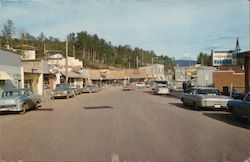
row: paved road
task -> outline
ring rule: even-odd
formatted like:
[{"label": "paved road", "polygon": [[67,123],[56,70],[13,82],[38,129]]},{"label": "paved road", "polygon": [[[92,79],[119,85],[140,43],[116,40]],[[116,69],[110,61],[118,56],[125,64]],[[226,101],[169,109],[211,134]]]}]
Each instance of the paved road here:
[{"label": "paved road", "polygon": [[38,161],[78,161],[123,162],[164,162],[169,161],[180,162],[195,161],[199,162],[204,161],[243,161],[250,157],[250,138],[249,123],[231,121],[230,113],[219,111],[194,111],[183,108],[178,98],[170,97],[154,96],[149,93],[149,89],[144,89],[133,91],[124,92],[119,88],[114,88],[105,90],[99,93],[91,94],[84,94],[68,100],[61,99],[45,102],[41,108],[35,111],[31,111],[24,115],[11,114],[0,116],[0,159],[9,160]]}]

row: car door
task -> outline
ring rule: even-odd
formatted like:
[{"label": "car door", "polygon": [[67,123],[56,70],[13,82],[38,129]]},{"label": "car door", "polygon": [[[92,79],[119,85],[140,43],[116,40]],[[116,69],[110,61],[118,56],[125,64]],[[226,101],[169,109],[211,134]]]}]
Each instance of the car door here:
[{"label": "car door", "polygon": [[250,115],[250,93],[248,93],[245,97],[242,103],[242,109],[241,107],[242,116],[248,117],[249,119]]},{"label": "car door", "polygon": [[37,102],[36,96],[34,95],[33,91],[29,90],[27,90],[29,100],[30,108],[35,106]]}]

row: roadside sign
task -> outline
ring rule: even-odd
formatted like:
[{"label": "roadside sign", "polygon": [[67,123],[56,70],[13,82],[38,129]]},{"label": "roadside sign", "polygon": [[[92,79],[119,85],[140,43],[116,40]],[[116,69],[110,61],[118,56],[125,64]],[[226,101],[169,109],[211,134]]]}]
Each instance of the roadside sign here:
[{"label": "roadside sign", "polygon": [[235,59],[237,56],[237,51],[233,50],[228,50],[230,51],[214,51],[212,52],[213,66],[231,65],[236,65],[236,59]]}]

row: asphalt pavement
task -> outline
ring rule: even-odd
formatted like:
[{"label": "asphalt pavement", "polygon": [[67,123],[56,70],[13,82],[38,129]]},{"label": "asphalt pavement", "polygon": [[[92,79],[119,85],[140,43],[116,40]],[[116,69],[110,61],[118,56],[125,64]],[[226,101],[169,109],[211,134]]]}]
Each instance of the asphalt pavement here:
[{"label": "asphalt pavement", "polygon": [[231,162],[243,161],[250,158],[250,128],[249,123],[242,121],[235,121],[231,118],[230,113],[223,111],[212,111],[206,110],[198,111],[190,110],[184,107],[178,98],[171,96],[164,96],[152,95],[150,89],[138,89],[134,91],[122,91],[120,87],[106,89],[98,93],[83,94],[67,100],[66,99],[46,100],[42,103],[42,107],[37,110],[30,111],[23,115],[13,113],[0,115],[0,160],[9,161],[78,161],[109,162],[165,162],[169,161],[180,162],[196,162],[206,161]]}]

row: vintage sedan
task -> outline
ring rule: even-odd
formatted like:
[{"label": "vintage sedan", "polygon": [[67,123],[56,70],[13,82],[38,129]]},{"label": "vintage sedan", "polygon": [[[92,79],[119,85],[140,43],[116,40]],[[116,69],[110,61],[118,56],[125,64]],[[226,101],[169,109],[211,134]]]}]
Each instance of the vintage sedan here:
[{"label": "vintage sedan", "polygon": [[145,88],[146,87],[145,82],[136,82],[135,85],[136,88]]},{"label": "vintage sedan", "polygon": [[242,117],[250,119],[250,91],[249,93],[245,95],[242,99],[235,99],[228,102],[228,107],[231,112],[233,116],[233,118],[237,119],[238,117]]},{"label": "vintage sedan", "polygon": [[83,88],[81,88],[78,86],[70,85],[70,89],[72,89],[73,90],[75,95],[79,95],[79,94],[83,93]]},{"label": "vintage sedan", "polygon": [[126,83],[123,87],[123,91],[128,91],[135,90],[135,86],[133,84],[129,83],[127,85]]},{"label": "vintage sedan", "polygon": [[166,84],[157,84],[154,89],[153,93],[156,95],[169,95],[171,90],[169,86]]},{"label": "vintage sedan", "polygon": [[14,89],[12,90],[7,90],[2,93],[2,97],[0,100],[0,111],[11,111],[18,112],[21,114],[25,114],[27,110],[34,108],[35,109],[39,107],[37,106],[41,103],[41,99],[39,95],[34,94],[32,90],[28,89]]},{"label": "vintage sedan", "polygon": [[71,89],[69,84],[65,83],[60,83],[62,84],[57,84],[55,89],[51,92],[51,99],[60,98],[64,98],[69,99],[70,97],[74,97],[75,93],[73,89]]},{"label": "vintage sedan", "polygon": [[86,93],[99,92],[101,90],[97,84],[89,84],[85,86],[83,90],[84,93]]},{"label": "vintage sedan", "polygon": [[227,108],[227,105],[228,101],[232,100],[230,97],[221,95],[217,89],[208,87],[196,87],[198,88],[193,88],[190,93],[182,93],[181,96],[181,100],[185,106],[188,105],[192,106],[194,109],[198,110],[201,108]]}]

